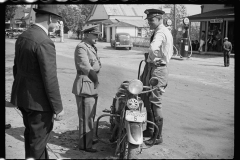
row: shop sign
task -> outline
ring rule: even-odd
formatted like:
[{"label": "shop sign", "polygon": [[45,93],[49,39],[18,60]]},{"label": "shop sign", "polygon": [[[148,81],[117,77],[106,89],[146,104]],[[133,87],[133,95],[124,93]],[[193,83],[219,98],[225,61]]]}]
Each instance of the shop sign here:
[{"label": "shop sign", "polygon": [[23,22],[19,20],[15,20],[15,24],[21,24]]},{"label": "shop sign", "polygon": [[223,23],[223,19],[212,19],[211,18],[210,23]]}]

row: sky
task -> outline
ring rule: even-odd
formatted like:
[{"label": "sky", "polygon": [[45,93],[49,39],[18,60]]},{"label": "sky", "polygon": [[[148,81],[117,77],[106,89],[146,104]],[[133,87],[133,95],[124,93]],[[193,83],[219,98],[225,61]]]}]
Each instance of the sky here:
[{"label": "sky", "polygon": [[185,5],[187,9],[187,13],[189,16],[197,14],[200,14],[201,12],[201,5],[193,5],[187,4]]}]

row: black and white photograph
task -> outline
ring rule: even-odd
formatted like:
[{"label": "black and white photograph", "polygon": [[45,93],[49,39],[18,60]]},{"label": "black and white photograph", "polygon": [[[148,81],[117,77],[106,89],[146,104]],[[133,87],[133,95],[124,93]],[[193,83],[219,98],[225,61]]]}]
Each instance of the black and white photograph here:
[{"label": "black and white photograph", "polygon": [[5,4],[5,156],[0,158],[11,159],[231,159],[235,158],[235,102],[234,98],[235,86],[235,19],[234,4],[159,4],[133,4],[129,3],[111,4],[100,4],[93,0],[89,3],[37,3],[33,0],[26,3],[20,4]]}]

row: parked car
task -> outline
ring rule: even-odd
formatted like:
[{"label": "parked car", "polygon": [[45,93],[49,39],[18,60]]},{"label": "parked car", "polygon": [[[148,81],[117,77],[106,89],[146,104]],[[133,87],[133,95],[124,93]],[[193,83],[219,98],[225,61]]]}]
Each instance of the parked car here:
[{"label": "parked car", "polygon": [[60,37],[60,30],[56,30],[55,33],[56,36]]},{"label": "parked car", "polygon": [[121,47],[125,47],[129,49],[130,51],[133,46],[133,44],[131,40],[130,35],[129,33],[116,33],[115,36],[115,40],[111,40],[111,47],[114,47],[116,49]]},{"label": "parked car", "polygon": [[23,33],[26,29],[24,28],[15,28],[13,29],[8,31],[7,33],[7,37],[10,38],[16,38],[17,39],[19,35]]},{"label": "parked car", "polygon": [[5,29],[5,36],[7,36],[8,38],[9,33],[11,30],[12,29]]}]

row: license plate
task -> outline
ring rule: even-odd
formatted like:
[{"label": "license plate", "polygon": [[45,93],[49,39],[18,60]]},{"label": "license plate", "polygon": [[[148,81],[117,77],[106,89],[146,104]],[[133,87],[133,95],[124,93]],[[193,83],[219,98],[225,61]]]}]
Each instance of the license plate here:
[{"label": "license plate", "polygon": [[134,111],[126,110],[126,114],[125,118],[127,121],[136,122],[142,122],[146,121],[146,112],[142,113],[138,112],[139,111]]}]

